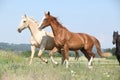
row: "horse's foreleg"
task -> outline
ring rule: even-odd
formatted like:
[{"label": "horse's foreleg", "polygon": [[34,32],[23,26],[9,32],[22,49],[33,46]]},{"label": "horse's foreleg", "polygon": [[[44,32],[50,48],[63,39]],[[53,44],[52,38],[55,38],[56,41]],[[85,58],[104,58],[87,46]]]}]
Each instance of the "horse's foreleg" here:
[{"label": "horse's foreleg", "polygon": [[36,48],[35,46],[31,45],[31,55],[29,65],[32,63],[32,60],[34,56]]},{"label": "horse's foreleg", "polygon": [[62,48],[61,51],[62,57],[61,64],[63,65],[65,58],[64,50]]},{"label": "horse's foreleg", "polygon": [[39,51],[38,56],[43,62],[48,63],[47,59],[45,59],[42,57],[42,53],[45,49],[45,47],[41,46]]},{"label": "horse's foreleg", "polygon": [[120,66],[120,55],[116,55],[117,59],[119,63]]},{"label": "horse's foreleg", "polygon": [[55,47],[50,51],[49,56],[50,54],[50,58],[52,62],[52,63],[57,64],[59,63],[57,62],[53,59],[53,54],[59,50]]},{"label": "horse's foreleg", "polygon": [[65,60],[66,68],[68,68],[69,63],[68,62],[69,58],[69,54],[68,53],[69,49],[67,45],[64,45],[64,50]]}]

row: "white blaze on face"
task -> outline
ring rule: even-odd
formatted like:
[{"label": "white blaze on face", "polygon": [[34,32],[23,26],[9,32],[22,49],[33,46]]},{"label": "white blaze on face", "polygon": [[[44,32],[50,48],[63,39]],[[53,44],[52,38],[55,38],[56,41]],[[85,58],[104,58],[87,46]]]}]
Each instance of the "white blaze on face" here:
[{"label": "white blaze on face", "polygon": [[45,17],[44,15],[40,22],[39,27],[41,26]]}]

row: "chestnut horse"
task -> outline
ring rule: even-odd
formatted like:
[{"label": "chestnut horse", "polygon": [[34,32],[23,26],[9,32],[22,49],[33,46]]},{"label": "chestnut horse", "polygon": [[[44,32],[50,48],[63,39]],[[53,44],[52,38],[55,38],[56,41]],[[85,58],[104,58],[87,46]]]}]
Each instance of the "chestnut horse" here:
[{"label": "chestnut horse", "polygon": [[[37,21],[36,20],[25,15],[24,15],[21,20],[20,23],[19,28],[18,26],[18,31],[19,33],[23,30],[27,28],[30,30],[31,34],[30,40],[31,46],[31,55],[29,64],[33,63],[32,62],[32,60],[34,56],[36,49],[36,48],[40,48],[38,55],[39,58],[43,61],[47,63],[48,62],[46,58],[45,60],[42,56],[42,52],[45,50],[52,50],[55,46],[54,40],[54,36],[52,32],[50,33],[51,32],[47,32],[44,30],[39,31],[38,29],[38,25],[39,25]],[[50,53],[51,59],[51,61],[56,64],[58,63],[56,62],[55,62],[52,56],[54,55],[52,54],[56,52],[59,50],[55,49],[53,50],[55,51]],[[78,51],[75,51],[76,55],[75,59],[78,59],[79,57],[79,55]]]},{"label": "chestnut horse", "polygon": [[63,58],[65,58],[66,66],[67,69],[68,67],[68,62],[69,58],[68,53],[69,48],[71,50],[81,50],[84,54],[85,56],[88,60],[89,61],[88,64],[89,67],[92,67],[92,63],[93,59],[95,56],[95,55],[92,51],[93,46],[95,45],[98,53],[101,57],[107,57],[112,55],[108,53],[104,54],[101,51],[100,44],[98,40],[94,37],[90,35],[83,33],[75,33],[70,31],[59,23],[55,16],[50,15],[50,12],[47,13],[45,13],[45,15],[42,19],[39,25],[39,30],[41,30],[45,28],[46,27],[51,26],[54,36],[54,40],[56,45],[56,48],[61,49],[65,50],[64,51]]}]

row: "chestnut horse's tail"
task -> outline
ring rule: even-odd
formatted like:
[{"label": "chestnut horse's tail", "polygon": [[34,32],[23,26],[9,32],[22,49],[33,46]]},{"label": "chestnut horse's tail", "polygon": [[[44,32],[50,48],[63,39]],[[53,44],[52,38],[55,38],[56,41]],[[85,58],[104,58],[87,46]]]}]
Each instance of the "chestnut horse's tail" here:
[{"label": "chestnut horse's tail", "polygon": [[94,37],[91,38],[94,40],[94,44],[97,50],[98,54],[102,57],[109,57],[113,55],[109,52],[104,52],[104,54],[101,50],[101,46],[98,40]]}]

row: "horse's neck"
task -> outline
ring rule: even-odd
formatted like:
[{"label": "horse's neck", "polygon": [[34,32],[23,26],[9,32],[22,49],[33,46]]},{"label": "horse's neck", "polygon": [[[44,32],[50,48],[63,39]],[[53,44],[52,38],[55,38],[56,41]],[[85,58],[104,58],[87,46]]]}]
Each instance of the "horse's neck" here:
[{"label": "horse's neck", "polygon": [[56,21],[52,22],[51,21],[51,26],[54,36],[56,36],[61,32],[65,29],[63,29],[64,27],[58,22],[54,22]]},{"label": "horse's neck", "polygon": [[46,35],[46,32],[43,30],[40,31],[38,28],[38,24],[35,22],[31,20],[31,22],[29,22],[29,29],[31,33],[31,37],[33,38],[33,42],[34,41],[38,44],[40,44],[42,40],[42,37]]},{"label": "horse's neck", "polygon": [[39,31],[37,28],[38,24],[31,20],[29,23],[29,29],[31,33],[31,35],[34,35],[38,33]]}]

